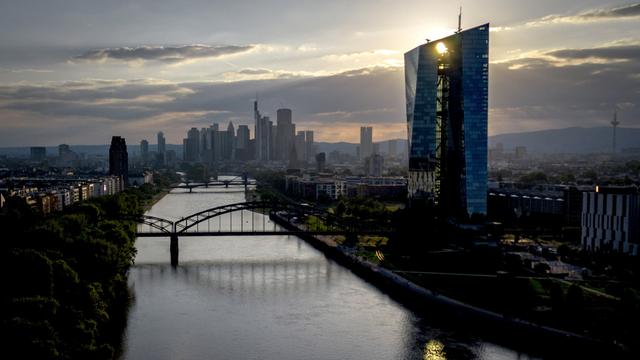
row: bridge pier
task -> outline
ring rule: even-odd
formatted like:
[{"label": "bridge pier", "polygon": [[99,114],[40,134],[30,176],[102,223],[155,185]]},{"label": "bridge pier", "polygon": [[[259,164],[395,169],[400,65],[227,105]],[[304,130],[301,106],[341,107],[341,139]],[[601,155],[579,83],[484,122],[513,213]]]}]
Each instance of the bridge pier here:
[{"label": "bridge pier", "polygon": [[177,234],[173,233],[170,237],[170,248],[171,266],[173,267],[177,267],[179,263],[179,247],[178,243],[179,243]]}]

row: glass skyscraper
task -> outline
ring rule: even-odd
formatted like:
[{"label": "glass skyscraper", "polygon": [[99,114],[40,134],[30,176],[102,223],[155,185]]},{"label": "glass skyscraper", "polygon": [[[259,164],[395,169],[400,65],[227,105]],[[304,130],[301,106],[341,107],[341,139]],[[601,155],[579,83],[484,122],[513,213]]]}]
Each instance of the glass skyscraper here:
[{"label": "glass skyscraper", "polygon": [[409,196],[412,201],[429,201],[448,216],[466,216],[475,213],[486,214],[487,188],[487,140],[489,24],[484,24],[417,47],[405,54],[405,75],[409,155]]}]

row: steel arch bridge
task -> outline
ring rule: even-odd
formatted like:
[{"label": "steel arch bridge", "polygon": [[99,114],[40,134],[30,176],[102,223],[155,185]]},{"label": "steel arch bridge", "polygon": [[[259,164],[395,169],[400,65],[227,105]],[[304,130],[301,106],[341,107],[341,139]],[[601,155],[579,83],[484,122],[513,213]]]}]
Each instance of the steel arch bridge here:
[{"label": "steel arch bridge", "polygon": [[[186,236],[249,236],[284,235],[343,235],[347,236],[366,235],[388,236],[393,233],[391,228],[375,220],[363,221],[347,220],[325,210],[307,205],[280,202],[262,201],[255,201],[230,204],[215,207],[192,214],[175,221],[154,216],[144,215],[137,218],[138,226],[136,234],[139,237],[171,237],[171,263],[176,266],[178,262],[178,238]],[[301,222],[315,216],[315,221],[308,224]],[[268,224],[266,214],[270,220]]]}]

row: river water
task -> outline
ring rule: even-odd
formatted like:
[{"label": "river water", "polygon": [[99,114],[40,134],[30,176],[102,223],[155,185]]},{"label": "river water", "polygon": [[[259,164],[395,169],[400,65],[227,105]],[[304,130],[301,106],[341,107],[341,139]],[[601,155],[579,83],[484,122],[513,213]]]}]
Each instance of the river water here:
[{"label": "river water", "polygon": [[[124,341],[124,359],[249,359],[280,360],[316,359],[320,360],[375,359],[531,359],[529,355],[449,329],[441,329],[430,324],[428,310],[418,314],[400,304],[378,289],[331,260],[299,238],[293,236],[185,237],[180,239],[180,265],[174,270],[170,265],[169,238],[139,238],[136,243],[138,254],[128,277],[136,298],[130,310]],[[181,190],[170,193],[152,207],[148,214],[174,220],[211,207],[245,201],[241,188],[224,189],[199,189],[190,194]],[[269,223],[268,217],[251,212],[257,221]]]}]

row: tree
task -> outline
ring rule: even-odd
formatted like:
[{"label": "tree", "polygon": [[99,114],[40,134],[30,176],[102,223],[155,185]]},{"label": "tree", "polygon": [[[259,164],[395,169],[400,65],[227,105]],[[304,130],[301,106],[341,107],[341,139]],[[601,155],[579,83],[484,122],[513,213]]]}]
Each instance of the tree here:
[{"label": "tree", "polygon": [[582,288],[576,284],[572,284],[569,288],[567,292],[566,299],[567,309],[572,313],[577,316],[581,314],[583,310],[584,306],[584,297]]}]

